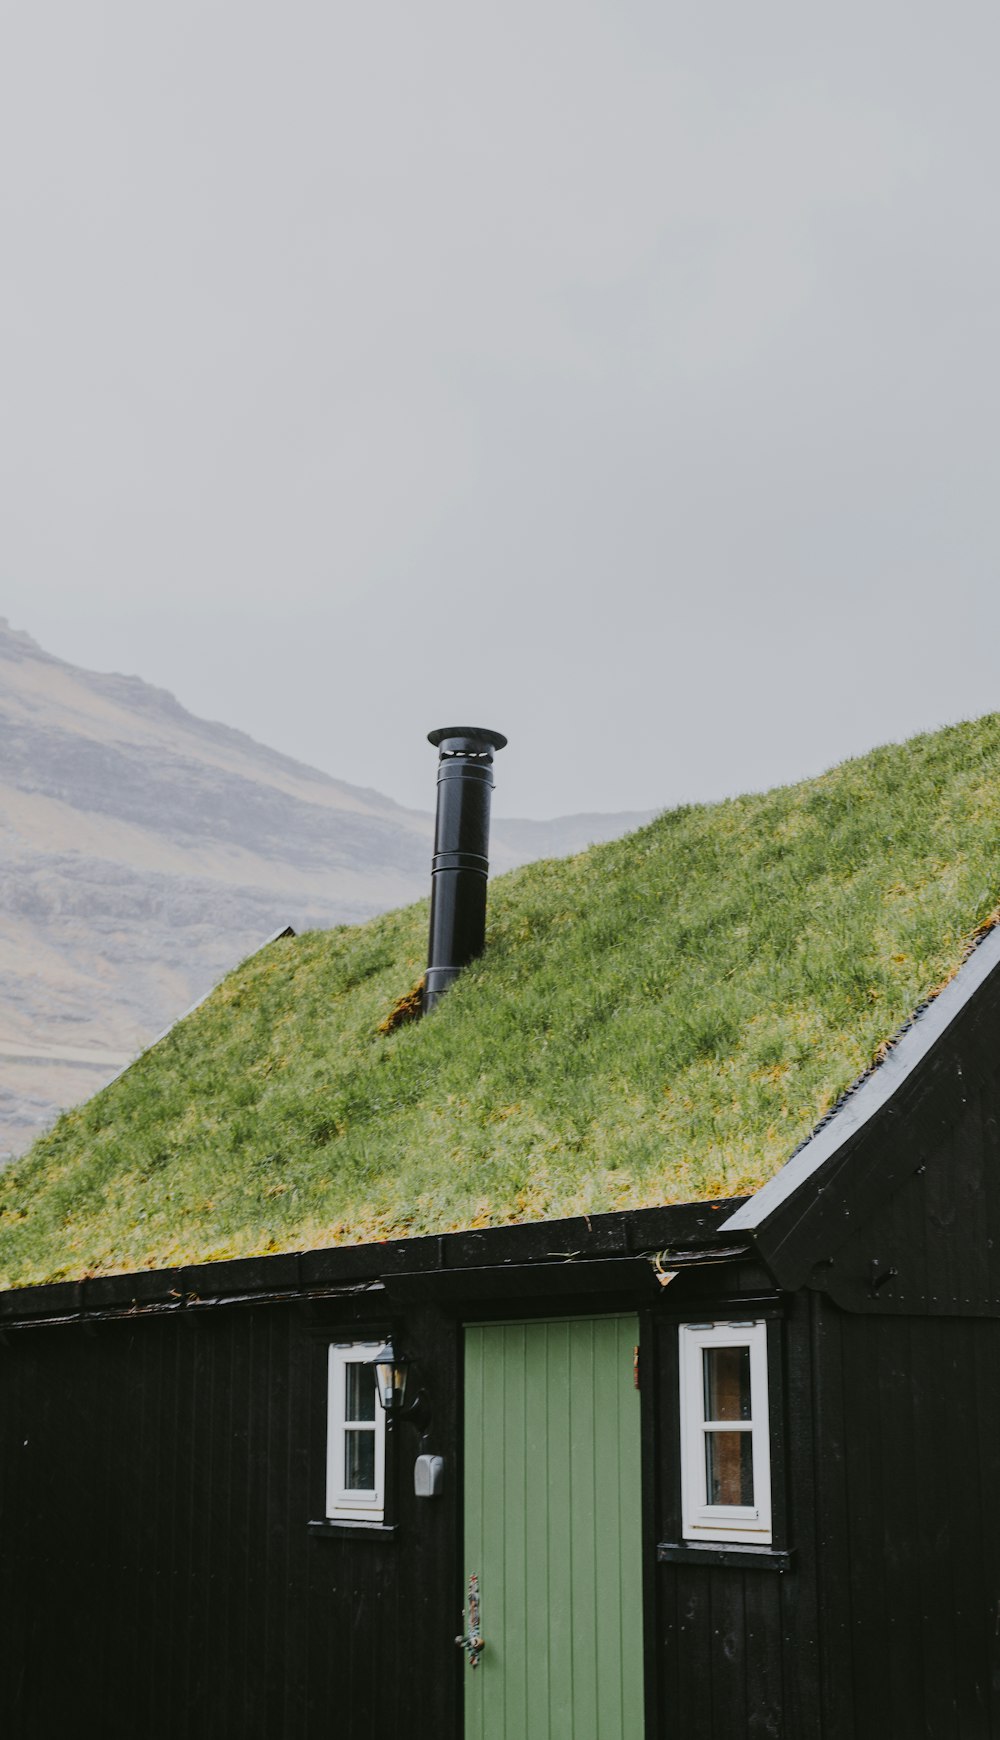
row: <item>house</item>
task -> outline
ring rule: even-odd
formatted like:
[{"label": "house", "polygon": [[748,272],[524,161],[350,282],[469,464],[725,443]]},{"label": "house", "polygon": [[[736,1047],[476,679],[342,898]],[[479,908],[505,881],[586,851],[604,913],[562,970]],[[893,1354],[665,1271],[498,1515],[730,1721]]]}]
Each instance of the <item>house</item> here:
[{"label": "house", "polygon": [[[689,814],[566,871],[551,865],[515,878],[496,945],[426,1020],[375,1042],[373,1018],[413,939],[399,916],[356,934],[275,942],[166,1042],[0,1182],[0,1363],[0,1612],[8,1740],[84,1734],[295,1740],[412,1734],[451,1740],[726,1740],[745,1735],[800,1740],[977,1740],[1000,1732],[1000,947],[996,831],[1000,722],[991,719],[862,760],[788,796]],[[506,1125],[543,1124],[542,1087],[527,1110],[499,1103],[494,1018],[531,1078],[557,1097],[571,1060],[539,982],[549,958],[576,960],[565,875],[619,897],[628,864],[647,987],[621,983],[616,1007],[564,1008],[566,1046],[588,1045],[591,1130],[568,1119],[553,1168],[579,1139],[587,1178],[618,1200],[558,1213],[581,1178],[552,1170],[544,1213],[515,1222],[500,1169]],[[711,1114],[723,1144],[767,1156],[757,1187],[719,1191],[685,1158],[674,1199],[646,1206],[595,1159],[620,1115],[618,1022],[636,1059],[625,1097],[656,1131],[703,1130],[691,1085],[723,1083]],[[331,1128],[302,1163],[264,1154],[289,1111],[294,1050],[302,1127],[322,1102],[305,1031],[290,1034],[317,959],[351,962],[338,983],[365,1035],[350,1088],[330,1075]],[[677,998],[694,1025],[671,1062],[666,1110],[647,1107],[631,995],[647,1010]],[[442,1162],[418,1175],[421,1227],[394,1227],[392,1169],[357,1156],[410,1151],[385,1129],[390,1107]],[[278,1250],[214,1256],[250,1187],[284,1221]],[[745,839],[759,844],[793,909],[800,949],[760,876],[742,895],[717,877]],[[735,1040],[706,961],[728,972],[731,949],[776,997],[741,1006]],[[152,1261],[131,1264],[98,1253],[121,1196],[130,1222],[146,1213]],[[201,1204],[189,1101],[202,1091],[221,1178],[217,1201]],[[335,1243],[311,1237],[311,1177],[342,1154]],[[681,985],[662,977],[649,917],[665,905],[669,946],[691,966]],[[525,1032],[504,1023],[503,972],[525,950],[532,964],[514,986]],[[827,1032],[792,995],[793,978],[833,1011]],[[851,1084],[845,1034],[863,1047],[892,1020]],[[455,1128],[482,1177],[453,1181]],[[446,1071],[478,1020],[489,1032],[455,1076]],[[653,848],[679,882],[672,903],[654,886]],[[647,1142],[632,1161],[631,1188],[648,1195]],[[694,925],[699,876],[721,903]],[[229,1101],[233,1057],[254,1091]],[[841,966],[815,984],[827,937]],[[540,1049],[546,1031],[559,1058],[555,1082]],[[481,1205],[492,1177],[495,1225]]]}]

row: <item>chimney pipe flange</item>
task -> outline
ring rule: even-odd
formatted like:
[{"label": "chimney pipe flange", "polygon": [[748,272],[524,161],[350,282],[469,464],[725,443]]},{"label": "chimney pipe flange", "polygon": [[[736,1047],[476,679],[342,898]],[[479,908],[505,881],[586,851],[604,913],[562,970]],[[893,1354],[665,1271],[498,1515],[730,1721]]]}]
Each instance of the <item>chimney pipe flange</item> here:
[{"label": "chimney pipe flange", "polygon": [[428,741],[435,747],[439,748],[442,757],[453,756],[492,761],[493,754],[506,746],[508,740],[503,734],[484,728],[465,726],[457,726],[436,729],[428,733]]}]

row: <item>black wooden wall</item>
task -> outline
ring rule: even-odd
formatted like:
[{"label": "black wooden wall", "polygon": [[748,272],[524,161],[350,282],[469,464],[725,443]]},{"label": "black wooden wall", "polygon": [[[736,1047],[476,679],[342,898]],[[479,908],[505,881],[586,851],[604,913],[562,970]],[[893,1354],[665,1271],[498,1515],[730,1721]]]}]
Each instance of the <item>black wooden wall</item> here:
[{"label": "black wooden wall", "polygon": [[[221,1303],[166,1315],[7,1330],[0,1345],[0,1675],[3,1740],[53,1740],[64,1733],[148,1740],[395,1740],[396,1734],[455,1740],[461,1735],[459,1495],[460,1301],[389,1306],[370,1293],[350,1301]],[[778,1295],[760,1272],[711,1266],[682,1277],[643,1306],[649,1740],[1000,1740],[1000,1319],[846,1311],[818,1291]],[[776,1543],[784,1569],[658,1557],[658,1544],[678,1543],[677,1320],[762,1315],[770,1322]],[[434,1395],[429,1447],[447,1456],[448,1493],[439,1501],[416,1501],[409,1480],[418,1440],[413,1427],[399,1428],[389,1534],[309,1528],[323,1513],[327,1344],[331,1334],[367,1338],[400,1328]]]},{"label": "black wooden wall", "polygon": [[710,1270],[673,1284],[645,1326],[644,1335],[655,1350],[655,1425],[647,1450],[648,1533],[667,1546],[681,1542],[677,1326],[683,1320],[766,1318],[769,1324],[770,1405],[773,1447],[774,1557],[727,1564],[715,1562],[714,1550],[691,1552],[686,1562],[657,1557],[649,1591],[650,1623],[647,1646],[655,1658],[655,1740],[743,1740],[821,1740],[817,1566],[814,1515],[810,1301],[805,1293],[784,1300],[737,1291],[720,1293],[720,1270]]},{"label": "black wooden wall", "polygon": [[[983,1318],[873,1316],[845,1312],[818,1293],[794,1295],[777,1335],[784,1347],[779,1385],[772,1384],[776,1542],[792,1555],[787,1572],[699,1562],[657,1564],[649,1642],[656,1656],[656,1740],[726,1740],[729,1735],[789,1740],[1000,1740],[1000,1320]],[[679,1472],[676,1429],[676,1311],[656,1313],[650,1332],[658,1346],[657,1431],[651,1458],[655,1529],[661,1540],[678,1541]]]},{"label": "black wooden wall", "polygon": [[819,1478],[816,1532],[819,1551],[824,1740],[991,1740],[1000,1734],[1000,1322],[994,1319],[872,1317],[847,1313],[818,1298],[815,1309],[816,1429]]},{"label": "black wooden wall", "polygon": [[[401,1733],[454,1734],[458,1691],[455,1504],[414,1500],[409,1475],[419,1445],[412,1426],[396,1429],[395,1534],[321,1533],[307,1525],[324,1514],[326,1345],[333,1326],[361,1336],[391,1327],[367,1306],[306,1308],[283,1303],[13,1332],[0,1350],[0,1650],[4,1740],[50,1740],[64,1734],[200,1740],[364,1740]],[[455,1443],[455,1327],[427,1307],[409,1313],[408,1350],[434,1368],[433,1450]]]},{"label": "black wooden wall", "polygon": [[821,1172],[784,1203],[758,1234],[758,1247],[782,1286],[808,1284],[812,1327],[810,1357],[816,1505],[814,1545],[819,1607],[822,1740],[1000,1740],[1000,973],[994,972],[963,1008],[920,1064],[870,1122],[856,1129]]}]

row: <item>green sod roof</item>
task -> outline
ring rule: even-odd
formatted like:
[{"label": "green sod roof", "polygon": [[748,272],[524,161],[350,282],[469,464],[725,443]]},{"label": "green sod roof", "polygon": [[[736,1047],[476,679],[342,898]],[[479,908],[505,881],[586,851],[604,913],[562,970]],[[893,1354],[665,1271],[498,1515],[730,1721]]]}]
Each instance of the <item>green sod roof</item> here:
[{"label": "green sod roof", "polygon": [[487,950],[428,1018],[380,1035],[378,1025],[422,972],[427,916],[425,903],[369,923],[275,942],[231,974],[204,1004],[92,1101],[69,1113],[0,1177],[0,1285],[753,1192],[770,1177],[912,1011],[955,971],[971,936],[1000,905],[1000,715],[873,752],[794,787],[666,813],[642,831],[566,860],[537,863],[492,883]]}]

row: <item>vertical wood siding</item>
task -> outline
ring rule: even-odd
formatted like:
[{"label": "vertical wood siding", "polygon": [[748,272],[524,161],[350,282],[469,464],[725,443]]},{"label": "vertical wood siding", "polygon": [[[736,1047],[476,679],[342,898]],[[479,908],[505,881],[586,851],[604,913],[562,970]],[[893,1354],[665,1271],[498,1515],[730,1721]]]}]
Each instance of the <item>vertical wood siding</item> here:
[{"label": "vertical wood siding", "polygon": [[[772,1489],[776,1545],[795,1547],[794,1567],[786,1572],[707,1563],[661,1563],[650,1599],[656,1647],[657,1740],[825,1740],[820,1703],[815,1543],[814,1436],[808,1298],[801,1295],[771,1341]],[[678,1398],[677,1317],[654,1312],[647,1334],[651,1352],[644,1369],[655,1376],[653,1441],[655,1474],[651,1524],[656,1539],[679,1541],[681,1527]],[[746,1314],[732,1301],[718,1314],[740,1320]],[[708,1280],[703,1315],[709,1321],[715,1313]],[[909,1740],[888,1732],[880,1740]]]},{"label": "vertical wood siding", "polygon": [[858,1317],[819,1301],[816,1330],[820,1400],[825,1428],[817,1526],[823,1548],[821,1583],[824,1617],[824,1740],[995,1740],[1000,1734],[1000,1322],[987,1319]]},{"label": "vertical wood siding", "polygon": [[[630,1382],[634,1318],[566,1320],[468,1331],[469,1505],[482,1519],[464,1561],[483,1576],[484,1663],[472,1675],[455,1649],[463,1571],[457,1455],[461,1332],[453,1312],[408,1307],[401,1328],[433,1401],[428,1449],[447,1459],[443,1498],[416,1502],[411,1477],[419,1434],[403,1425],[393,1442],[395,1534],[357,1539],[309,1532],[323,1505],[326,1342],[390,1328],[349,1305],[219,1307],[188,1315],[11,1332],[0,1346],[0,1667],[3,1740],[95,1733],[116,1740],[382,1740],[405,1734],[459,1740],[465,1693],[470,1694],[470,1740],[635,1740],[643,1734],[639,1563],[648,1575],[646,1669],[656,1688],[645,1740],[1000,1740],[1000,1321],[987,1318],[853,1314],[805,1292],[789,1302],[783,1328],[782,1406],[775,1404],[776,1492],[785,1494],[784,1537],[796,1553],[789,1573],[652,1561],[657,1539],[676,1539],[679,1489],[675,1289],[668,1290],[642,1324],[647,1514],[639,1536],[638,1400]],[[485,1698],[498,1637],[509,1657],[487,1709]],[[488,1337],[503,1336],[501,1358],[488,1357]],[[522,1525],[506,1529],[506,1493]]]},{"label": "vertical wood siding", "polygon": [[[455,1463],[457,1330],[425,1313],[412,1315],[407,1343],[433,1381],[432,1449],[446,1454],[452,1501],[416,1502],[410,1475],[419,1440],[413,1427],[400,1427],[396,1445],[396,1534],[359,1539],[317,1536],[306,1525],[324,1509],[326,1330],[293,1305],[205,1311],[194,1320],[158,1319],[23,1331],[0,1349],[0,1672],[3,1740],[51,1740],[63,1733],[133,1740],[369,1740],[404,1732],[413,1709],[440,1740],[457,1734]],[[352,1335],[351,1321],[339,1318],[336,1334]]]},{"label": "vertical wood siding", "polygon": [[484,1652],[479,1668],[466,1671],[466,1740],[643,1740],[642,1539],[640,1513],[640,1409],[631,1369],[639,1322],[628,1316],[474,1326],[466,1331],[465,1446],[465,1572],[480,1576]]}]

